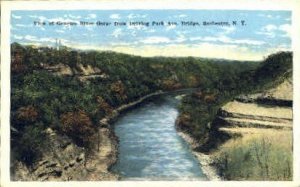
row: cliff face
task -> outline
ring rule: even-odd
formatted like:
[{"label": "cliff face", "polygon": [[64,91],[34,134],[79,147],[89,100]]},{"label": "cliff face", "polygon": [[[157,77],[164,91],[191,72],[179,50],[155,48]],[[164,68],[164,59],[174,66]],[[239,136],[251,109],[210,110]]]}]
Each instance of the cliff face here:
[{"label": "cliff face", "polygon": [[73,144],[71,140],[65,136],[61,136],[59,135],[49,128],[45,131],[49,139],[49,142],[47,146],[44,150],[43,158],[39,162],[35,164],[30,168],[27,167],[19,162],[15,164],[15,173],[13,176],[13,180],[36,180],[40,181],[51,180],[79,180],[87,174],[87,170],[85,168],[86,158],[83,147],[82,149]]},{"label": "cliff face", "polygon": [[41,64],[41,67],[46,70],[54,74],[54,75],[63,76],[77,76],[79,80],[83,82],[91,79],[98,78],[103,79],[107,79],[109,76],[96,67],[92,67],[91,65],[84,66],[83,64],[79,63],[76,64],[75,67],[71,68],[70,66],[65,64],[59,63],[60,64],[50,66],[50,65],[45,64]]},{"label": "cliff face", "polygon": [[20,181],[62,181],[75,180],[79,181],[88,180],[117,180],[118,176],[113,174],[108,171],[110,166],[116,161],[116,142],[110,129],[106,128],[100,128],[98,133],[100,138],[97,149],[96,147],[88,156],[84,149],[75,145],[72,140],[65,136],[61,136],[51,129],[49,127],[46,131],[47,136],[49,136],[49,142],[47,147],[45,147],[42,158],[39,162],[34,164],[32,167],[28,167],[20,162],[16,162],[14,165],[15,169],[14,170],[15,172],[12,176],[12,180]]},{"label": "cliff face", "polygon": [[293,94],[292,80],[293,79],[289,78],[274,88],[264,91],[264,92],[252,95],[245,95],[238,97],[233,101],[228,103],[221,108],[218,114],[218,118],[220,123],[219,126],[221,126],[220,130],[222,131],[233,132],[232,128],[267,128],[292,130],[292,106]]}]

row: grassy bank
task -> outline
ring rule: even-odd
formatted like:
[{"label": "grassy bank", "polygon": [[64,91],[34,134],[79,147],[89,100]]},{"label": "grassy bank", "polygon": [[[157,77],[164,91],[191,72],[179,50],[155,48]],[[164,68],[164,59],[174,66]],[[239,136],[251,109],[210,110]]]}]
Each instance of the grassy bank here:
[{"label": "grassy bank", "polygon": [[292,146],[292,131],[255,129],[251,129],[252,132],[250,132],[242,137],[230,140],[220,147],[220,151],[215,154],[213,158],[216,166],[219,168],[220,175],[228,180],[292,180],[293,167]]}]

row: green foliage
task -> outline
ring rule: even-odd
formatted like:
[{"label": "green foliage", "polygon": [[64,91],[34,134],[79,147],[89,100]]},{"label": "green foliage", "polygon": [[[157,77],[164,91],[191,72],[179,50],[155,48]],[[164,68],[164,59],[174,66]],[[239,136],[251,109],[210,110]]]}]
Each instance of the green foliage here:
[{"label": "green foliage", "polygon": [[[204,88],[184,97],[179,110],[178,127],[187,132],[197,139],[201,145],[198,149],[202,151],[208,151],[216,147],[223,139],[227,139],[227,135],[223,134],[218,131],[218,123],[216,119],[216,115],[219,108],[225,103],[231,100],[236,96],[242,94],[247,94],[263,90],[277,85],[292,74],[292,53],[288,52],[281,52],[271,55],[266,59],[255,69],[255,66],[248,67],[248,70],[233,66],[216,74],[220,78],[214,79],[212,84],[204,87]],[[246,145],[242,145],[234,146],[221,153],[221,157],[218,157],[217,165],[223,177],[229,180],[292,180],[292,149],[289,147],[279,146],[263,138],[262,139],[254,140],[250,143]],[[225,68],[222,65],[215,68]]]},{"label": "green foliage", "polygon": [[260,138],[252,140],[246,144],[242,143],[239,144],[226,149],[221,153],[217,160],[215,164],[218,165],[219,170],[222,176],[229,180],[292,180],[292,149],[289,147],[283,147],[273,143],[267,138]]},{"label": "green foliage", "polygon": [[18,133],[19,134],[12,134],[12,154],[14,158],[23,162],[29,166],[40,158],[42,153],[42,149],[44,146],[46,141],[45,136],[42,130],[42,126],[39,124],[35,124],[30,126],[26,126],[22,132],[22,134]]},{"label": "green foliage", "polygon": [[[44,47],[37,48],[33,46],[23,46],[16,43],[11,44],[12,58],[11,99],[12,126],[14,126],[20,134],[25,134],[24,125],[28,128],[36,123],[44,124],[39,129],[41,135],[46,128],[50,127],[66,134],[71,137],[75,136],[73,131],[63,131],[62,126],[61,115],[78,111],[83,111],[90,119],[91,125],[94,127],[98,125],[99,121],[114,109],[119,106],[133,101],[147,94],[160,90],[171,90],[183,88],[196,87],[206,88],[212,92],[218,86],[223,87],[229,84],[225,82],[219,85],[219,84],[224,77],[248,69],[256,67],[258,63],[250,62],[224,61],[195,58],[167,58],[161,57],[147,58],[111,52],[83,51],[77,51],[68,49],[56,50],[52,48]],[[24,118],[17,118],[17,112],[19,108],[33,106],[38,113],[34,121],[29,121]],[[85,75],[81,67],[87,68],[89,66],[99,70],[95,74],[100,76],[85,81],[81,80]],[[73,75],[58,75],[53,72],[58,71],[60,66],[68,68],[72,71]],[[215,110],[215,103],[209,103],[209,110]],[[19,141],[21,136],[17,136],[18,146],[22,146],[22,142]],[[18,152],[16,144],[11,145],[14,151]],[[85,142],[84,138],[78,138]]]},{"label": "green foliage", "polygon": [[[206,81],[205,86],[202,86],[202,91],[198,91],[190,95],[187,95],[183,100],[179,110],[180,113],[178,126],[187,131],[204,145],[209,139],[207,138],[210,133],[215,133],[214,131],[216,127],[213,124],[209,129],[208,127],[209,123],[212,123],[216,115],[218,110],[222,105],[240,94],[246,94],[268,88],[277,84],[291,74],[292,62],[292,54],[289,52],[280,52],[275,54],[270,55],[266,60],[259,64],[250,65],[247,63],[240,66],[240,64],[234,65],[229,62],[227,65],[219,62],[213,69],[207,68],[208,74],[205,78],[209,77],[212,82]],[[182,123],[181,119],[182,115],[188,115],[190,119],[188,124],[186,123]],[[212,95],[214,97],[213,102],[206,102],[212,99]]]}]

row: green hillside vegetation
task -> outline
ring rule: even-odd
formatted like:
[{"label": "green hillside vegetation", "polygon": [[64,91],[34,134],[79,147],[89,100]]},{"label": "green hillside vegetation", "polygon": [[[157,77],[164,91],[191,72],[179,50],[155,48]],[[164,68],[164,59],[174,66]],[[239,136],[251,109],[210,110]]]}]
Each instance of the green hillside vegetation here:
[{"label": "green hillside vegetation", "polygon": [[[292,52],[278,52],[267,57],[256,69],[248,70],[235,74],[231,74],[218,82],[215,82],[213,89],[204,88],[198,91],[184,97],[181,104],[179,114],[177,121],[177,127],[193,136],[201,144],[198,150],[204,152],[209,152],[231,137],[227,134],[218,132],[218,121],[215,121],[218,110],[221,106],[228,102],[238,95],[256,93],[276,86],[292,75]],[[235,150],[229,150],[221,156],[223,165],[221,169],[225,178],[233,180],[242,180],[236,176],[244,175],[244,179],[255,180],[291,180],[291,154],[287,153],[291,146],[279,146],[273,145],[266,151],[263,143],[259,142],[262,139],[250,141],[245,144],[237,146]],[[277,167],[276,173],[266,173],[264,169],[260,170],[260,162],[255,162],[256,157],[247,159],[247,154],[250,154],[249,150],[252,150],[254,144],[258,150],[262,152],[263,157],[270,155],[265,163],[273,167]],[[287,160],[289,167],[283,169],[278,161],[283,154],[288,155]],[[274,152],[277,148],[286,153],[278,154]],[[260,171],[264,174],[254,176],[255,170],[257,174]],[[238,149],[242,151],[237,154]],[[253,167],[246,166],[247,163]],[[228,167],[224,168],[224,163]],[[231,164],[232,168],[227,165]],[[223,155],[227,155],[226,159]],[[246,171],[250,171],[246,174]]]},{"label": "green hillside vegetation", "polygon": [[[258,92],[265,89],[273,87],[277,85],[292,74],[292,54],[289,52],[279,52],[271,55],[262,62],[261,62],[257,68],[250,69],[236,73],[231,69],[227,69],[221,73],[217,81],[215,81],[211,87],[203,87],[196,92],[185,97],[180,108],[179,125],[182,129],[186,130],[192,134],[195,138],[200,139],[203,144],[208,140],[209,132],[215,133],[215,127],[211,123],[215,117],[219,108],[224,104],[240,94],[248,94]],[[204,145],[203,149],[206,149]]]},{"label": "green hillside vegetation", "polygon": [[[44,135],[45,129],[52,128],[62,135],[66,135],[73,139],[77,145],[89,148],[93,146],[96,129],[99,124],[99,120],[109,114],[117,107],[136,100],[141,97],[159,90],[168,91],[184,88],[205,88],[211,92],[215,90],[232,90],[238,85],[234,77],[241,72],[254,69],[258,63],[252,62],[245,62],[203,59],[190,57],[182,58],[170,58],[162,57],[148,58],[111,52],[83,51],[77,51],[66,48],[59,50],[45,47],[23,46],[13,42],[11,46],[12,57],[11,66],[11,135],[12,161],[18,160],[30,165],[39,160],[44,148],[47,144],[47,136]],[[79,79],[86,76],[80,66],[87,68],[91,67],[99,69],[95,74],[100,75],[85,80]],[[71,69],[73,73],[60,75],[54,72],[54,67],[63,66]],[[231,91],[224,91],[225,95],[231,94]]]}]

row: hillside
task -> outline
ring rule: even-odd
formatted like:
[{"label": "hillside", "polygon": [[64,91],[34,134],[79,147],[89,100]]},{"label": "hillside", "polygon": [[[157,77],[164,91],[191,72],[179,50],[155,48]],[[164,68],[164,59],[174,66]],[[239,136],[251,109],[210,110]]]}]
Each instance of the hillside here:
[{"label": "hillside", "polygon": [[[108,172],[109,168],[116,158],[115,148],[116,144],[114,136],[109,123],[102,123],[109,117],[114,118],[117,114],[119,109],[125,109],[133,103],[148,95],[161,91],[167,91],[185,88],[200,87],[212,89],[225,78],[231,79],[240,72],[254,69],[258,64],[254,62],[220,61],[206,59],[161,57],[147,58],[111,52],[83,51],[76,51],[66,48],[60,50],[44,47],[24,46],[13,42],[11,46],[12,57],[11,68],[11,147],[12,153],[11,164],[12,180],[114,180],[118,177]],[[66,146],[56,143],[60,138],[62,142],[68,142]],[[68,158],[64,154],[72,152]],[[224,83],[221,87],[228,87]],[[50,147],[50,154],[46,149]]]},{"label": "hillside", "polygon": [[[199,91],[184,98],[177,124],[179,130],[191,135],[196,141],[198,145],[195,150],[211,155],[211,165],[216,167],[219,175],[225,179],[230,180],[290,180],[292,176],[292,119],[292,105],[293,99],[292,95],[293,91],[292,82],[292,54],[283,52],[275,54],[269,56],[256,70],[240,74],[237,78],[242,84],[236,86],[231,90],[217,90],[213,92],[203,91]],[[208,96],[213,96],[214,100],[207,100]],[[281,144],[273,144],[282,138]],[[284,160],[284,165],[277,161]],[[229,92],[231,97],[224,93]]]}]

